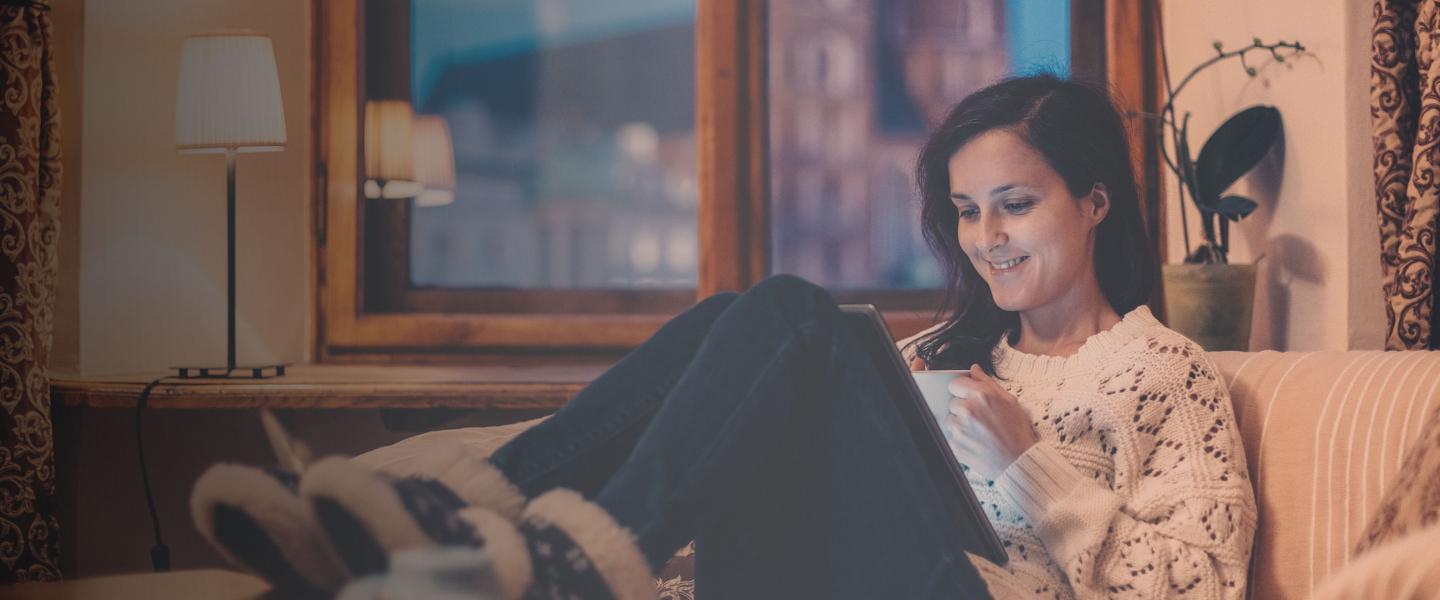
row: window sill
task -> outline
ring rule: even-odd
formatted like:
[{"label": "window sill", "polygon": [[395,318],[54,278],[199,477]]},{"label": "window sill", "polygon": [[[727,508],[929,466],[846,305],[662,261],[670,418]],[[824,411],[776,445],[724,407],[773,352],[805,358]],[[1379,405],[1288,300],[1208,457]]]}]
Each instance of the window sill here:
[{"label": "window sill", "polygon": [[[455,366],[306,365],[289,366],[284,377],[261,379],[168,380],[154,389],[147,405],[153,409],[329,409],[442,408],[505,410],[556,410],[608,367],[594,364],[505,366],[497,365]],[[51,376],[51,397],[56,406],[99,408],[133,408],[145,385],[160,374],[142,374],[122,376],[80,376],[58,373]]]}]

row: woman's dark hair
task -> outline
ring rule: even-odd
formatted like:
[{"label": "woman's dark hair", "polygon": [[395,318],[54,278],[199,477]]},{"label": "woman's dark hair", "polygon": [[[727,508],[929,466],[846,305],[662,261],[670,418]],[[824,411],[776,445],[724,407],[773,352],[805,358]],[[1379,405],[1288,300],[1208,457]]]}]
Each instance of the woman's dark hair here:
[{"label": "woman's dark hair", "polygon": [[962,249],[957,238],[958,212],[950,197],[949,159],[965,144],[986,131],[1005,129],[1014,132],[1042,155],[1048,165],[1061,176],[1071,196],[1089,195],[1095,184],[1105,185],[1111,207],[1096,231],[1094,259],[1099,286],[1113,309],[1122,316],[1147,301],[1156,282],[1157,262],[1146,236],[1124,124],[1107,91],[1100,87],[1045,75],[1009,78],[971,94],[956,105],[929,138],[918,157],[917,180],[922,198],[922,228],[926,241],[939,260],[946,276],[946,297],[940,313],[950,312],[944,325],[917,341],[917,353],[931,369],[962,369],[978,363],[989,373],[994,373],[992,353],[1003,334],[1018,335],[1019,315],[996,306],[990,289]]}]

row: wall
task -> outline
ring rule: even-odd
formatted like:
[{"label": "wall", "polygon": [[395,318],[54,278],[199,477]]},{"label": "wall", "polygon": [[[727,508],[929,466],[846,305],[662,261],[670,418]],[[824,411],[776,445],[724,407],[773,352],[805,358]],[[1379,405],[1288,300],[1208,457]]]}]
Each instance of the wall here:
[{"label": "wall", "polygon": [[[239,362],[281,361],[298,362],[308,359],[310,330],[310,253],[309,249],[311,48],[310,2],[300,0],[88,0],[84,3],[83,124],[84,145],[78,148],[85,168],[80,183],[78,315],[60,313],[58,321],[79,319],[78,369],[85,374],[162,371],[173,364],[224,364],[226,315],[225,160],[219,155],[179,155],[174,148],[174,113],[180,43],[187,33],[226,28],[258,29],[271,35],[276,51],[289,143],[283,152],[241,155],[237,162],[237,341]],[[67,224],[67,235],[78,233]]]},{"label": "wall", "polygon": [[54,61],[61,119],[61,165],[59,277],[57,281],[54,332],[49,368],[74,370],[79,364],[80,325],[79,318],[80,190],[83,176],[81,155],[83,126],[82,100],[83,92],[81,62],[83,54],[84,3],[80,0],[66,0],[52,4],[51,18],[54,47]]},{"label": "wall", "polygon": [[[1284,141],[1254,172],[1233,189],[1261,203],[1255,214],[1232,229],[1232,262],[1259,262],[1255,318],[1252,333],[1252,349],[1304,350],[1381,348],[1386,320],[1379,288],[1378,230],[1372,189],[1368,106],[1370,4],[1365,2],[1331,2],[1219,0],[1208,2],[1171,0],[1162,5],[1171,76],[1175,84],[1195,65],[1215,54],[1211,43],[1219,39],[1228,48],[1242,46],[1257,36],[1266,41],[1299,40],[1309,48],[1310,55],[1279,64],[1256,54],[1259,77],[1248,78],[1237,62],[1222,63],[1197,76],[1180,96],[1179,110],[1190,110],[1193,153],[1225,118],[1252,104],[1276,105],[1284,121]],[[1168,249],[1171,262],[1179,262],[1184,254],[1173,179],[1169,190]],[[1191,213],[1192,244],[1199,229]]]}]

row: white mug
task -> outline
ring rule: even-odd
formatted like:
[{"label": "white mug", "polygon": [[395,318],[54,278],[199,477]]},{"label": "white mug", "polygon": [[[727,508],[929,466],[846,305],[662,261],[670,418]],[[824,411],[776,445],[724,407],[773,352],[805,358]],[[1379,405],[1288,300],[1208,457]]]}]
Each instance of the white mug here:
[{"label": "white mug", "polygon": [[936,420],[940,430],[948,440],[951,436],[947,423],[947,417],[949,413],[949,403],[953,396],[948,389],[949,383],[955,378],[968,375],[969,370],[931,370],[911,372],[915,382]]}]

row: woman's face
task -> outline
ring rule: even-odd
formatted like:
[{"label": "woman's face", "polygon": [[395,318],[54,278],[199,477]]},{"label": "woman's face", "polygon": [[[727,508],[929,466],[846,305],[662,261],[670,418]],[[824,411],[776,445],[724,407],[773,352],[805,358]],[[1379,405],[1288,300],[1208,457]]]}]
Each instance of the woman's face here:
[{"label": "woman's face", "polygon": [[1101,186],[1081,198],[1071,196],[1061,176],[1050,167],[1041,154],[1010,130],[998,129],[982,133],[958,149],[949,160],[948,169],[951,185],[951,199],[959,213],[957,233],[960,246],[990,288],[996,305],[1007,311],[1023,312],[1051,306],[1068,298],[1085,298],[1086,285],[1094,285],[1093,232],[1110,206]]}]

